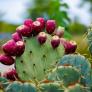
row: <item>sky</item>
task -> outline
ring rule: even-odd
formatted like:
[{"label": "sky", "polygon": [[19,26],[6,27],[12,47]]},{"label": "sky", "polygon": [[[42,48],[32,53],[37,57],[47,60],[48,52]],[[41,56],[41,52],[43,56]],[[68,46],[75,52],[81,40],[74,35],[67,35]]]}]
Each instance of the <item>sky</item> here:
[{"label": "sky", "polygon": [[[5,14],[3,18],[3,20],[4,20],[11,23],[22,23],[23,21],[23,16],[25,13],[25,9],[27,8],[26,5],[27,7],[26,3],[27,4],[29,0],[0,0],[0,12],[6,13]],[[78,7],[78,2],[79,4],[80,0],[64,0],[64,2],[68,3],[70,7],[69,11],[69,15],[72,19],[73,21],[74,17],[74,16],[78,15],[81,22],[85,24],[90,24],[90,19],[89,15],[87,11],[88,6],[86,6],[86,7],[81,9],[79,8]]]}]

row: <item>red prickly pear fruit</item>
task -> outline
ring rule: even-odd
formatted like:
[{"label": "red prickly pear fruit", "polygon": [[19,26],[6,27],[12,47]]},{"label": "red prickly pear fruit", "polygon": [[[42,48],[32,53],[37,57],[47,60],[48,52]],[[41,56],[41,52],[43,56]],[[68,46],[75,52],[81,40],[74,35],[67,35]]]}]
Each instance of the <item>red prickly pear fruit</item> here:
[{"label": "red prickly pear fruit", "polygon": [[47,20],[46,25],[46,30],[48,34],[52,34],[54,31],[56,27],[56,23],[55,20]]},{"label": "red prickly pear fruit", "polygon": [[55,35],[56,36],[53,36],[51,40],[51,44],[54,49],[58,47],[60,43],[60,38],[59,37]]},{"label": "red prickly pear fruit", "polygon": [[60,26],[54,31],[54,34],[60,37],[60,38],[63,37],[64,33],[64,28]]},{"label": "red prickly pear fruit", "polygon": [[15,69],[11,69],[9,70],[3,74],[3,78],[4,77],[10,80],[15,81],[17,78],[18,80],[18,75]]},{"label": "red prickly pear fruit", "polygon": [[2,47],[3,50],[7,55],[14,56],[16,55],[16,42],[13,40],[9,40],[9,41],[5,43]]},{"label": "red prickly pear fruit", "polygon": [[22,36],[29,37],[32,35],[32,27],[29,27],[25,25],[22,25],[18,27],[17,26],[16,31],[22,35]]},{"label": "red prickly pear fruit", "polygon": [[23,41],[20,41],[16,42],[16,56],[20,56],[24,53],[25,47],[25,45]]},{"label": "red prickly pear fruit", "polygon": [[45,19],[41,17],[40,17],[35,20],[39,21],[41,24],[41,28],[44,29],[45,27]]},{"label": "red prickly pear fruit", "polygon": [[24,25],[28,26],[29,27],[32,25],[33,21],[32,19],[27,19],[24,21]]},{"label": "red prickly pear fruit", "polygon": [[42,31],[42,27],[40,22],[38,21],[34,21],[32,24],[33,35],[37,35],[38,33]]},{"label": "red prickly pear fruit", "polygon": [[47,38],[47,36],[45,32],[40,32],[37,37],[38,41],[41,45],[45,43]]},{"label": "red prickly pear fruit", "polygon": [[15,42],[23,40],[22,39],[22,35],[20,33],[16,32],[12,34],[12,38]]},{"label": "red prickly pear fruit", "polygon": [[69,42],[70,44],[70,53],[74,53],[76,51],[77,47],[77,43],[75,41],[71,41]]},{"label": "red prickly pear fruit", "polygon": [[69,54],[74,53],[77,47],[77,45],[75,41],[67,41],[66,39],[62,38],[60,38],[60,43],[64,46],[65,50],[65,54]]},{"label": "red prickly pear fruit", "polygon": [[14,64],[15,60],[10,56],[6,55],[0,55],[0,62],[5,65],[10,65]]}]

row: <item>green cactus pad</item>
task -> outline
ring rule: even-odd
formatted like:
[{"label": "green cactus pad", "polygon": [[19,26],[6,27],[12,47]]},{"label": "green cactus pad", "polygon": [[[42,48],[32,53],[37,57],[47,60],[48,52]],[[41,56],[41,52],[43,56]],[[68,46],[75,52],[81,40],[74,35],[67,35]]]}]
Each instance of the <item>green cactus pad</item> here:
[{"label": "green cactus pad", "polygon": [[37,92],[37,89],[34,84],[26,83],[24,83],[22,87],[22,92]]},{"label": "green cactus pad", "polygon": [[89,46],[87,47],[89,47],[89,51],[91,55],[92,53],[92,23],[89,27],[87,37],[88,42]]},{"label": "green cactus pad", "polygon": [[79,83],[80,78],[80,74],[78,70],[75,68],[71,66],[63,67],[65,66],[59,66],[59,67],[54,69],[52,73],[49,74],[48,79],[49,80],[58,81],[62,81],[60,82],[66,86],[77,83],[78,81]]},{"label": "green cactus pad", "polygon": [[41,92],[64,92],[64,90],[60,85],[59,83],[48,83],[44,84],[41,84],[40,86]]},{"label": "green cactus pad", "polygon": [[90,89],[85,87],[84,87],[79,84],[75,84],[77,85],[74,85],[66,89],[65,92],[92,92],[88,90]]},{"label": "green cactus pad", "polygon": [[16,81],[11,83],[6,87],[8,88],[5,88],[5,92],[37,92],[36,87],[35,88],[34,84],[28,83],[23,83]]},{"label": "green cactus pad", "polygon": [[48,70],[59,61],[61,60],[59,59],[63,56],[64,52],[64,47],[61,45],[60,45],[55,49],[53,49],[50,42],[51,42],[51,36],[49,35],[47,35],[47,41],[42,45],[38,44],[40,43],[38,42],[36,37],[26,38],[25,39],[25,46],[26,46],[24,54],[21,57],[17,57],[16,60],[16,69],[20,79],[25,81],[37,79],[38,80],[42,80],[45,76]]},{"label": "green cactus pad", "polygon": [[69,54],[71,55],[67,55],[63,56],[63,57],[60,62],[59,65],[70,65],[76,67],[79,71],[80,69],[80,71],[82,75],[82,76],[86,76],[88,73],[88,71],[89,73],[91,69],[91,65],[87,59],[83,56],[78,54],[79,55],[75,54]]},{"label": "green cactus pad", "polygon": [[4,77],[0,77],[0,86],[4,88],[5,88],[9,85],[9,81],[5,78]]}]

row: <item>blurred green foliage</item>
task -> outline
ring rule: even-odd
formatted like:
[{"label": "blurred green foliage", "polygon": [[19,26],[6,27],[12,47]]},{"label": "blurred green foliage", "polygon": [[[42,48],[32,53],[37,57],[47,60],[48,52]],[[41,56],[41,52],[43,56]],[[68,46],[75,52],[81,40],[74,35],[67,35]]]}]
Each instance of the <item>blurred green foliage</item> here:
[{"label": "blurred green foliage", "polygon": [[69,26],[69,31],[71,34],[80,35],[85,33],[86,31],[87,33],[87,27],[83,24],[82,24],[79,22],[76,21],[72,22]]},{"label": "blurred green foliage", "polygon": [[70,21],[70,19],[68,15],[67,11],[69,8],[69,6],[61,0],[33,0],[33,6],[29,6],[28,11],[27,9],[28,13],[28,17],[30,18],[30,17],[34,20],[38,17],[44,17],[46,19],[55,19],[56,20],[58,25],[64,26],[67,27]]},{"label": "blurred green foliage", "polygon": [[16,28],[18,25],[16,25],[8,23],[1,21],[0,22],[0,32],[14,32]]}]

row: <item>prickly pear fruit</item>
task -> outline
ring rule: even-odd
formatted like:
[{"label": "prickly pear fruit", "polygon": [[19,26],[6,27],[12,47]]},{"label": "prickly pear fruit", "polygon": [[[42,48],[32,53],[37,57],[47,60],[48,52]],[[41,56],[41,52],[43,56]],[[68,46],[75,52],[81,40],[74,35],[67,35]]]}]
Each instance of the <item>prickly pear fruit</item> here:
[{"label": "prickly pear fruit", "polygon": [[75,52],[77,47],[77,43],[76,42],[71,40],[69,43],[70,43],[70,53],[74,53]]},{"label": "prickly pear fruit", "polygon": [[32,35],[32,27],[29,27],[25,25],[22,25],[18,27],[17,26],[16,31],[22,35],[22,36],[29,37]]},{"label": "prickly pear fruit", "polygon": [[41,28],[44,29],[45,27],[45,19],[41,17],[40,17],[35,20],[39,21],[41,24]]},{"label": "prickly pear fruit", "polygon": [[14,56],[16,55],[16,42],[14,40],[11,40],[7,41],[3,46],[2,44],[2,48],[5,53],[9,55]]},{"label": "prickly pear fruit", "polygon": [[77,43],[74,41],[67,41],[66,39],[62,38],[60,38],[60,43],[64,46],[65,50],[65,54],[69,54],[74,53],[77,47]]},{"label": "prickly pear fruit", "polygon": [[0,55],[0,62],[5,65],[10,65],[14,64],[15,60],[10,56],[6,55]]},{"label": "prickly pear fruit", "polygon": [[64,33],[64,28],[60,26],[54,31],[54,34],[60,37],[60,38],[63,37]]},{"label": "prickly pear fruit", "polygon": [[19,41],[15,42],[14,40],[10,40],[2,46],[3,50],[7,55],[14,56],[18,56],[22,55],[25,49],[25,45],[23,41]]},{"label": "prickly pear fruit", "polygon": [[40,44],[44,44],[46,42],[47,36],[45,32],[40,32],[37,37],[38,41]]},{"label": "prickly pear fruit", "polygon": [[46,25],[46,29],[47,33],[52,34],[54,31],[56,27],[56,23],[55,20],[47,20]]},{"label": "prickly pear fruit", "polygon": [[24,53],[25,47],[25,45],[23,41],[20,41],[16,42],[16,56],[20,56]]},{"label": "prickly pear fruit", "polygon": [[34,21],[32,24],[32,30],[37,34],[42,31],[41,23],[38,21]]},{"label": "prickly pear fruit", "polygon": [[15,42],[23,40],[22,39],[22,35],[20,33],[16,32],[12,34],[12,38]]},{"label": "prickly pear fruit", "polygon": [[3,77],[7,78],[7,79],[15,81],[17,78],[18,80],[18,75],[15,69],[10,70],[12,69],[9,70],[3,74]]},{"label": "prickly pear fruit", "polygon": [[25,25],[29,27],[31,27],[31,26],[33,22],[33,20],[31,19],[25,19],[24,24]]},{"label": "prickly pear fruit", "polygon": [[60,38],[57,36],[53,36],[51,40],[51,44],[54,49],[58,47],[60,43]]}]

